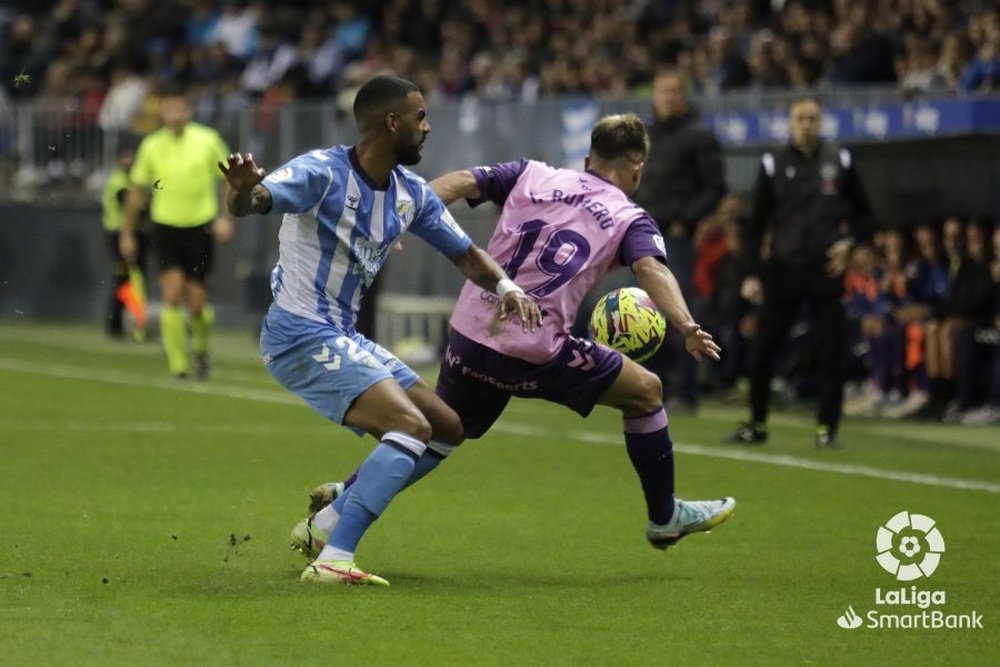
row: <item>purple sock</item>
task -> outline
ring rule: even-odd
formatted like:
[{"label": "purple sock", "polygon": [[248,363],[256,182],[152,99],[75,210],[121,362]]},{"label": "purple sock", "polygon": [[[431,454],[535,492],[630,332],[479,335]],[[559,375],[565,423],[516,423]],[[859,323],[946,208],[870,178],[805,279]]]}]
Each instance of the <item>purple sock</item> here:
[{"label": "purple sock", "polygon": [[639,477],[646,501],[649,520],[660,525],[666,524],[672,516],[674,507],[674,466],[672,444],[669,434],[665,410],[661,407],[647,415],[640,417],[624,419],[625,443],[630,460]]}]

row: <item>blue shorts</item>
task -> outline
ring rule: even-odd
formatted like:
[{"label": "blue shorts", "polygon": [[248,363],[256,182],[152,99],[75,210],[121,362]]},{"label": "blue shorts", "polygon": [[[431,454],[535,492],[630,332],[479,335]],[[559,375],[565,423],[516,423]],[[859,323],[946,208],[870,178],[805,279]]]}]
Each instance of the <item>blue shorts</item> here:
[{"label": "blue shorts", "polygon": [[332,325],[296,316],[273,305],[264,320],[260,340],[260,350],[266,366],[273,377],[285,387],[302,398],[314,411],[339,424],[343,424],[344,416],[358,396],[375,384],[387,379],[394,379],[405,391],[420,380],[416,373],[386,349],[354,331],[345,331]]}]

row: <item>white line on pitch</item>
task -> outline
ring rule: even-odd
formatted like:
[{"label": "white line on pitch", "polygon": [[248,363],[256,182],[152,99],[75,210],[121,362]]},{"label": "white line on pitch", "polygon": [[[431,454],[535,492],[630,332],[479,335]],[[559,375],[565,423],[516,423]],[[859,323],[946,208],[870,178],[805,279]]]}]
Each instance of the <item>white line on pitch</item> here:
[{"label": "white line on pitch", "polygon": [[[977,480],[969,480],[912,472],[891,470],[855,464],[843,464],[819,461],[778,454],[772,454],[734,449],[725,450],[697,444],[675,443],[674,448],[677,452],[690,455],[731,460],[746,461],[777,466],[903,482],[954,489],[983,491],[1000,494],[1000,484]],[[597,444],[623,445],[622,438],[598,433],[579,431],[559,433],[560,436]],[[555,434],[518,423],[501,422],[493,426],[493,429],[519,435],[543,436]]]},{"label": "white line on pitch", "polygon": [[[784,455],[763,453],[732,449],[725,450],[696,444],[675,443],[675,451],[691,455],[722,459],[745,461],[777,466],[903,482],[954,489],[983,491],[1000,494],[1000,484],[977,480],[969,480],[919,473],[883,469],[868,466],[817,461]],[[49,364],[27,363],[15,360],[0,358],[0,370],[48,376],[185,392],[288,405],[303,405],[298,398],[277,392],[211,384],[186,383],[170,379],[149,379],[129,374],[99,369]],[[587,431],[569,431],[558,435],[596,444],[622,445],[621,438]],[[501,422],[493,426],[495,430],[519,435],[542,436],[554,434],[544,430],[518,423]]]},{"label": "white line on pitch", "polygon": [[221,423],[201,424],[182,423],[177,421],[120,421],[65,419],[0,419],[0,431],[35,432],[49,432],[54,431],[71,432],[167,434],[176,433],[241,434],[257,436],[268,436],[311,433],[320,434],[329,433],[330,425],[321,423],[315,426],[282,424],[278,425]]},{"label": "white line on pitch", "polygon": [[211,383],[201,383],[165,377],[151,378],[129,373],[124,373],[105,369],[33,362],[29,363],[16,360],[0,358],[0,370],[77,380],[92,381],[154,389],[158,389],[290,405],[304,405],[301,400],[286,392]]}]

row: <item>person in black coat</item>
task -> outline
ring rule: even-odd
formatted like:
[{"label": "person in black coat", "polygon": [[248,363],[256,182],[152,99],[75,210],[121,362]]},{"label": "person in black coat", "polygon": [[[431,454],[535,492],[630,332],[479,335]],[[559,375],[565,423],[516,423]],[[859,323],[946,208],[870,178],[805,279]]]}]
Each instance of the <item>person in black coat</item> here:
[{"label": "person in black coat", "polygon": [[990,244],[991,227],[982,221],[974,220],[966,228],[966,253],[954,279],[951,298],[947,306],[948,314],[942,327],[947,344],[953,347],[955,391],[955,402],[948,411],[948,396],[936,396],[937,404],[923,416],[933,418],[943,417],[948,421],[953,421],[976,406],[986,389],[988,378],[984,370],[989,364],[986,346],[978,343],[979,334],[990,328],[993,317],[994,284],[992,280]]},{"label": "person in black coat", "polygon": [[[803,303],[809,306],[818,349],[822,350],[818,365],[819,398],[815,444],[820,447],[836,447],[843,395],[846,328],[843,302],[844,274],[852,246],[868,242],[872,233],[871,207],[849,151],[820,139],[821,111],[817,99],[807,97],[794,100],[790,107],[791,142],[780,151],[764,153],[753,194],[752,210],[745,232],[745,255],[749,271],[740,292],[751,302],[760,304],[759,323],[750,362],[750,384],[751,420],[738,428],[726,441],[743,444],[761,444],[767,441],[766,423],[774,359]],[[762,242],[766,232],[772,240],[763,261]]]},{"label": "person in black coat", "polygon": [[[660,228],[664,238],[668,264],[679,282],[686,301],[698,310],[692,286],[695,256],[693,237],[696,226],[715,209],[727,191],[720,146],[712,132],[700,124],[697,115],[688,102],[681,77],[674,70],[662,70],[653,80],[653,122],[648,128],[652,146],[645,164],[644,178],[633,198],[649,212]],[[670,409],[675,412],[694,412],[697,400],[696,369],[694,359],[684,352],[682,339],[672,335],[649,365],[661,378]],[[678,376],[676,383],[669,380],[667,369],[676,369]]]}]

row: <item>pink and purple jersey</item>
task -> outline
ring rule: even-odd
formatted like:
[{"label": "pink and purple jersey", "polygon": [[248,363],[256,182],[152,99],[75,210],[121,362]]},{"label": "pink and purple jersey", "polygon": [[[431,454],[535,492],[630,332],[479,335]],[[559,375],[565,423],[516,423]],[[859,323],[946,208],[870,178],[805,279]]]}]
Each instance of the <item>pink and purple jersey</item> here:
[{"label": "pink and purple jersey", "polygon": [[489,199],[503,208],[487,252],[501,264],[512,279],[539,303],[544,313],[542,331],[523,333],[519,322],[497,323],[498,296],[466,281],[451,319],[452,328],[463,335],[502,354],[540,365],[552,360],[562,348],[584,296],[614,267],[629,266],[645,255],[665,261],[664,244],[658,228],[643,209],[632,202],[617,186],[590,172],[558,169],[537,161],[522,160],[473,169],[482,198],[468,203],[474,207]]}]

